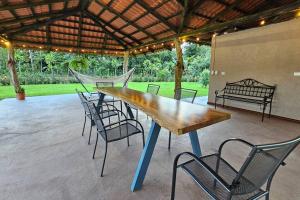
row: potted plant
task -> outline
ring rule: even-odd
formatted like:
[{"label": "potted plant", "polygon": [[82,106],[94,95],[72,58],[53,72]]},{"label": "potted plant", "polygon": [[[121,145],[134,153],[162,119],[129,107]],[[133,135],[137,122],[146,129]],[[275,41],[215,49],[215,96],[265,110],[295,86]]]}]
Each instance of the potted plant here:
[{"label": "potted plant", "polygon": [[25,100],[25,92],[24,88],[20,87],[17,89],[16,90],[16,98],[19,100]]}]

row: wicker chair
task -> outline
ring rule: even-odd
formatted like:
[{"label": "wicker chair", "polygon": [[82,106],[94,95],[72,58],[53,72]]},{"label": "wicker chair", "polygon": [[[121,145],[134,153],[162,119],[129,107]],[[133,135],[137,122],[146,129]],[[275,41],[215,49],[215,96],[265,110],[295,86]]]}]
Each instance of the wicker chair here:
[{"label": "wicker chair", "polygon": [[[95,122],[97,129],[97,136],[95,145],[94,149],[93,158],[94,160],[98,141],[98,136],[102,136],[101,137],[105,142],[105,153],[103,161],[101,173],[101,178],[103,175],[103,173],[106,159],[108,143],[114,142],[120,140],[127,138],[127,142],[129,147],[129,137],[134,135],[140,133],[142,134],[143,148],[145,144],[144,135],[144,131],[143,127],[137,120],[131,119],[127,119],[126,116],[122,111],[118,110],[118,121],[105,125],[102,117],[94,103],[90,102],[88,102],[88,106],[92,114],[94,122]],[[124,119],[120,119],[123,115]]]},{"label": "wicker chair", "polygon": [[[268,200],[271,183],[273,177],[280,165],[285,165],[284,160],[300,142],[300,135],[296,138],[289,141],[279,143],[260,145],[254,145],[241,139],[229,139],[225,141],[220,145],[218,153],[210,155],[199,157],[191,153],[187,152],[182,153],[176,156],[173,167],[173,174],[171,200],[174,200],[175,196],[175,189],[177,168],[181,168],[194,179],[194,181],[214,199],[221,200],[225,200],[236,199],[234,200],[258,199],[264,197]],[[239,142],[249,147],[251,151],[239,170],[237,170],[230,165],[227,161],[223,159],[221,155],[223,146],[229,142]],[[181,164],[178,164],[178,160],[183,156],[187,156],[193,158]],[[265,189],[262,188],[266,183]]]},{"label": "wicker chair", "polygon": [[[84,109],[84,117],[85,115],[84,122],[82,132],[82,137],[84,134],[86,123],[87,118],[90,119],[90,127],[88,143],[90,146],[90,142],[91,136],[92,128],[95,124],[92,117],[90,110],[87,104],[92,101],[88,99],[83,93],[76,90],[77,93],[80,99],[82,105]],[[99,111],[103,119],[104,118],[109,118],[109,122],[111,116],[115,116],[118,115],[117,109],[115,107],[104,102],[101,107],[100,106],[101,111]]]},{"label": "wicker chair", "polygon": [[[182,88],[176,90],[174,95],[174,99],[187,102],[192,103],[194,102],[197,92],[197,90]],[[169,150],[170,150],[171,142],[171,131],[169,131],[168,149]]]}]

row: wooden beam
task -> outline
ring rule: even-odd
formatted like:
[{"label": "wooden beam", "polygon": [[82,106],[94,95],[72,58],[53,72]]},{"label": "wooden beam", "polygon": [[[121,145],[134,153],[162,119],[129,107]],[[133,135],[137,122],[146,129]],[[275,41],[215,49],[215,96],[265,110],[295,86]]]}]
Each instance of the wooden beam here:
[{"label": "wooden beam", "polygon": [[51,39],[50,36],[51,38],[50,33],[50,28],[48,23],[46,26],[46,33],[47,43],[48,49],[51,45]]},{"label": "wooden beam", "polygon": [[149,12],[150,13],[167,26],[176,33],[177,33],[177,28],[169,22],[162,16],[157,12],[154,10],[146,3],[142,0],[133,0],[146,10],[146,12]]},{"label": "wooden beam", "polygon": [[176,54],[177,60],[175,70],[175,85],[174,92],[177,92],[175,91],[181,88],[182,75],[184,70],[183,54],[182,56],[182,54],[181,43],[179,39],[180,38],[175,38],[174,41],[175,46],[176,50]]},{"label": "wooden beam", "polygon": [[[128,18],[123,15],[122,15],[115,10],[111,7],[109,7],[103,3],[97,0],[95,2],[102,6],[103,7],[110,12],[116,15],[115,19],[117,18],[121,18],[123,20],[127,22],[127,26],[131,25],[135,27],[135,28],[141,32],[145,33],[147,35],[153,39],[157,39],[154,36],[143,28],[141,27],[133,21],[132,21]],[[122,30],[121,28],[120,30]]]},{"label": "wooden beam", "polygon": [[3,33],[7,34],[10,37],[14,37],[18,35],[23,34],[30,31],[34,30],[42,26],[44,26],[49,23],[51,23],[55,21],[61,20],[69,16],[76,14],[79,11],[76,9],[74,10],[69,12],[65,14],[57,16],[58,17],[54,17],[41,21],[41,22],[28,25],[22,27],[22,28],[15,30],[17,29],[8,30]]},{"label": "wooden beam", "polygon": [[184,0],[183,5],[183,10],[181,16],[181,20],[177,33],[181,33],[186,23],[187,19],[187,15],[189,8],[188,0]]},{"label": "wooden beam", "polygon": [[88,11],[84,11],[84,13],[92,19],[96,25],[98,25],[101,29],[102,30],[107,34],[121,45],[124,49],[128,49],[126,45],[130,45],[128,43],[122,40],[117,36],[113,34],[107,29],[106,28],[103,24],[98,21],[100,19],[98,18],[89,12]]},{"label": "wooden beam", "polygon": [[[28,46],[33,45],[41,46],[44,47],[45,45],[45,43],[40,42],[36,42],[21,40],[13,40],[13,41],[16,45],[19,44],[20,44],[20,47],[24,44]],[[55,47],[59,47],[69,49],[69,48],[73,49],[77,49],[77,45],[64,45],[52,43],[52,46]],[[100,51],[103,49],[99,47],[100,48],[94,47],[80,47],[83,49],[88,49]],[[123,49],[106,48],[103,50],[113,51],[122,52],[125,50]]]},{"label": "wooden beam", "polygon": [[132,50],[140,48],[144,46],[150,45],[171,41],[178,37],[186,37],[213,32],[227,27],[238,26],[246,24],[255,22],[262,18],[266,18],[274,16],[276,16],[284,14],[298,10],[300,6],[300,0],[297,0],[296,2],[276,8],[257,13],[251,15],[245,16],[232,20],[221,23],[209,24],[202,27],[196,30],[183,33],[178,35],[174,35],[151,42],[144,43],[143,45],[139,45],[129,50]]},{"label": "wooden beam", "polygon": [[123,68],[123,73],[129,72],[128,71],[129,57],[129,51],[127,51],[124,53]]},{"label": "wooden beam", "polygon": [[82,29],[82,23],[83,19],[82,21],[83,14],[81,10],[79,20],[78,34],[77,37],[77,46],[79,49],[81,45],[81,41]]},{"label": "wooden beam", "polygon": [[233,10],[233,8],[234,8],[241,4],[244,0],[237,0],[229,6],[227,7],[223,10],[213,17],[213,19],[212,19],[207,23],[215,23],[219,18],[224,16],[229,13],[229,12]]},{"label": "wooden beam", "polygon": [[[227,6],[227,7],[231,5],[230,3],[229,3],[225,0],[215,0],[216,2],[222,5]],[[246,11],[239,8],[233,8],[233,10],[243,14],[244,15],[251,14],[247,12]]]},{"label": "wooden beam", "polygon": [[0,27],[3,26],[7,26],[11,25],[28,21],[33,20],[39,20],[40,18],[55,17],[56,17],[65,13],[71,12],[75,9],[69,9],[65,11],[62,11],[50,13],[36,14],[34,17],[34,15],[23,17],[18,18],[20,19],[13,19],[0,21]]},{"label": "wooden beam", "polygon": [[0,11],[6,10],[10,10],[10,9],[14,10],[22,8],[25,8],[39,6],[46,5],[50,3],[53,3],[64,2],[64,0],[46,0],[42,1],[36,2],[18,4],[10,5],[0,6]]},{"label": "wooden beam", "polygon": [[15,60],[14,47],[12,43],[8,43],[10,44],[7,44],[7,48],[8,56],[7,66],[9,70],[11,78],[12,85],[14,86],[15,91],[19,91],[21,87],[20,86],[18,77],[16,69],[16,64]]}]

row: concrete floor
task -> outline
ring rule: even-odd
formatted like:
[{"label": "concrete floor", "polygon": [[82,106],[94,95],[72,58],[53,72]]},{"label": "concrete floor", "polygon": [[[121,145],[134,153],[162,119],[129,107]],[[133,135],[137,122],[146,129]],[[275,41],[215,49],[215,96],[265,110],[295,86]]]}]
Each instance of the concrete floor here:
[{"label": "concrete floor", "polygon": [[[163,129],[160,135],[142,190],[134,193],[130,192],[130,186],[142,148],[141,136],[135,136],[131,138],[131,146],[127,147],[126,140],[113,143],[109,146],[107,162],[103,178],[99,178],[103,154],[103,144],[101,140],[96,156],[96,160],[92,160],[93,145],[95,140],[95,132],[93,132],[92,146],[87,145],[87,134],[82,138],[81,131],[83,119],[83,111],[76,95],[59,95],[57,96],[30,97],[23,101],[18,101],[14,99],[7,99],[0,101],[0,200],[7,200],[120,200],[156,200],[169,199],[171,182],[172,164],[174,157],[179,153],[185,151],[192,151],[188,135],[177,137],[173,136],[171,152],[167,151],[167,131]],[[285,140],[295,137],[300,134],[300,124],[285,121],[273,118],[266,119],[264,123],[260,123],[260,115],[240,111],[226,110],[232,113],[232,119],[203,129],[198,131],[203,153],[206,154],[215,152],[222,141],[231,137],[237,137],[245,139],[253,143],[267,143]],[[287,166],[281,168],[275,176],[271,190],[271,200],[290,200],[300,199],[300,151],[299,147],[287,158]],[[208,199],[205,193],[200,190],[190,178],[180,171],[178,177],[176,199],[193,200]],[[225,156],[235,166],[239,166],[247,150],[235,144],[234,148],[226,148]],[[147,132],[149,128],[150,122],[142,112],[140,118]]]}]

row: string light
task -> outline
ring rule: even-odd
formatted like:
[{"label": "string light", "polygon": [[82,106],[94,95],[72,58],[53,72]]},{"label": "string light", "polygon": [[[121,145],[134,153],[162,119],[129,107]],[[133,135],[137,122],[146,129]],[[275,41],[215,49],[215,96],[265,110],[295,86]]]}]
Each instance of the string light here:
[{"label": "string light", "polygon": [[296,17],[300,17],[300,10],[296,12]]},{"label": "string light", "polygon": [[163,46],[164,46],[164,43],[160,44]]},{"label": "string light", "polygon": [[42,49],[42,46],[39,46],[39,49]]},{"label": "string light", "polygon": [[57,47],[55,50],[56,51],[58,51]]},{"label": "string light", "polygon": [[[94,54],[95,53],[98,51],[94,50]],[[105,53],[106,53],[106,52],[105,51]]]},{"label": "string light", "polygon": [[146,49],[148,50],[149,48],[147,45]]},{"label": "string light", "polygon": [[8,48],[10,46],[10,42],[6,41],[4,43]]},{"label": "string light", "polygon": [[200,38],[198,37],[195,39],[198,41],[200,41]]},{"label": "string light", "polygon": [[156,45],[153,45],[153,48],[156,48]]},{"label": "string light", "polygon": [[214,32],[213,37],[216,37],[217,35],[217,33],[215,33]]},{"label": "string light", "polygon": [[183,39],[182,40],[183,43],[186,42],[186,39],[185,38]]},{"label": "string light", "polygon": [[72,49],[69,49],[69,52],[72,52]]},{"label": "string light", "polygon": [[134,51],[135,52],[137,52],[136,48]]},{"label": "string light", "polygon": [[265,20],[261,20],[263,21],[260,21],[260,25],[262,26],[265,25],[266,21]]},{"label": "string light", "polygon": [[21,46],[24,48],[27,46],[24,44]]},{"label": "string light", "polygon": [[139,50],[142,51],[142,49]]},{"label": "string light", "polygon": [[80,51],[85,52],[85,50],[83,49]]}]

